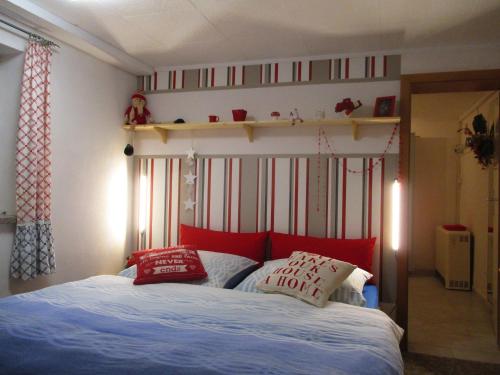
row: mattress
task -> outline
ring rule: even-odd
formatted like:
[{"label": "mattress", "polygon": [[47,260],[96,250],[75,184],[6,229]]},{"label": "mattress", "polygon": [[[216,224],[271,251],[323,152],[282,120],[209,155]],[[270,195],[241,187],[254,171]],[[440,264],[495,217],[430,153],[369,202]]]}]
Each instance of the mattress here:
[{"label": "mattress", "polygon": [[377,286],[373,285],[365,285],[363,289],[363,295],[366,301],[366,303],[365,307],[369,308],[378,309],[379,306],[378,301],[379,297],[378,296],[378,290]]},{"label": "mattress", "polygon": [[185,284],[168,283],[134,286],[129,278],[117,276],[97,276],[83,280],[50,287],[34,292],[7,297],[0,300],[0,373],[17,374],[33,373],[68,374],[238,374],[403,374],[403,363],[398,344],[404,331],[381,311],[334,302],[329,302],[325,308],[318,308],[284,295],[248,293],[225,289]]}]

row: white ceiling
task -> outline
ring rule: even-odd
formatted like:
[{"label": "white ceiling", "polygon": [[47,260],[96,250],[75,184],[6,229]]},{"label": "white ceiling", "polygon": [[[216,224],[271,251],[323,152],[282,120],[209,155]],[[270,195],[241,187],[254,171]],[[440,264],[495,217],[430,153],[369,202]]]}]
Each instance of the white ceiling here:
[{"label": "white ceiling", "polygon": [[120,48],[133,57],[151,66],[169,66],[303,56],[401,49],[414,47],[496,43],[500,40],[500,0],[270,0],[32,0],[32,2],[114,46]]}]

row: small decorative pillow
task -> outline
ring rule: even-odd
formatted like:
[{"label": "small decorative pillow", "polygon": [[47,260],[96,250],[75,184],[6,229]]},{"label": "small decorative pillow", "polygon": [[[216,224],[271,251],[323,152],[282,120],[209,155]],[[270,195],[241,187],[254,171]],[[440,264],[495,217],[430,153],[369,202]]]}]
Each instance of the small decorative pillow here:
[{"label": "small decorative pillow", "polygon": [[[189,283],[220,288],[232,289],[256,269],[258,263],[250,259],[234,255],[208,251],[198,250],[198,254],[208,275],[207,279],[193,281],[189,281]],[[136,264],[118,273],[120,277],[136,278],[137,269]]]},{"label": "small decorative pillow", "polygon": [[280,293],[292,296],[319,307],[324,307],[333,291],[339,287],[342,283],[352,272],[357,267],[349,263],[312,253],[298,251],[294,251],[288,259],[287,264],[274,270],[273,273],[264,278],[257,284],[257,288],[265,292]]},{"label": "small decorative pillow", "polygon": [[207,274],[200,259],[196,250],[184,249],[156,249],[139,256],[137,260],[137,276],[134,281],[134,284],[145,284],[152,283],[197,280],[206,278]]},{"label": "small decorative pillow", "polygon": [[[342,283],[340,287],[335,290],[329,298],[330,301],[335,301],[362,307],[366,305],[366,300],[363,295],[363,286],[373,275],[366,271],[360,268],[356,268]],[[255,287],[259,281],[273,272],[277,268],[286,265],[288,259],[279,259],[275,260],[266,261],[263,266],[249,275],[233,289],[245,292],[263,293]]]},{"label": "small decorative pillow", "polygon": [[259,293],[264,293],[256,288],[257,283],[265,277],[269,275],[277,268],[285,265],[288,259],[280,259],[274,260],[266,261],[262,267],[256,270],[250,274],[240,283],[233,289],[246,292]]},{"label": "small decorative pillow", "polygon": [[340,302],[358,306],[366,306],[366,300],[363,295],[363,288],[366,282],[374,276],[372,274],[360,268],[356,268],[347,278],[347,279],[343,281],[341,286],[333,292],[329,299],[332,301]]},{"label": "small decorative pillow", "polygon": [[[143,250],[139,250],[132,252],[130,256],[127,258],[127,262],[126,266],[127,268],[131,267],[136,264],[138,259],[140,256],[157,249],[145,249]],[[195,250],[194,246],[190,245],[176,245],[178,246],[174,246],[163,248],[162,247],[163,250],[184,249],[190,249]]]},{"label": "small decorative pillow", "polygon": [[220,288],[232,289],[242,281],[247,276],[256,269],[258,262],[242,256],[208,251],[198,250],[198,253],[208,275],[207,280],[199,280],[190,283]]}]

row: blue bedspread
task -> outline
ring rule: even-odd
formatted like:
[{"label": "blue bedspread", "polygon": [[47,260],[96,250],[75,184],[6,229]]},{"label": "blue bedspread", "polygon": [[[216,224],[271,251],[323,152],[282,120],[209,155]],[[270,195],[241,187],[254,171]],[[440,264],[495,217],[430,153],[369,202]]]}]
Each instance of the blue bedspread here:
[{"label": "blue bedspread", "polygon": [[403,374],[403,364],[398,345],[403,331],[381,311],[331,302],[324,308],[317,308],[287,296],[250,293],[185,284],[163,284],[132,286],[132,279],[116,276],[96,276],[88,279],[47,288],[38,291],[0,299],[0,374],[258,374]]}]

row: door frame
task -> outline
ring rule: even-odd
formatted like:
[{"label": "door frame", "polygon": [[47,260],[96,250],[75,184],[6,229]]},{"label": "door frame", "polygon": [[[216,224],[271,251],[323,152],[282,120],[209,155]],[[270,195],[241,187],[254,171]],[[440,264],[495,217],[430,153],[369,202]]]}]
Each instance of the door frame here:
[{"label": "door frame", "polygon": [[[410,151],[411,117],[411,98],[413,94],[459,92],[482,91],[489,91],[500,90],[500,69],[488,70],[450,72],[401,75],[400,106],[401,121],[400,126],[400,169],[401,197],[401,245],[397,255],[397,302],[396,319],[398,324],[406,331],[401,344],[402,350],[407,351],[408,327],[408,252],[410,243],[409,232],[410,215],[409,186]],[[497,266],[497,303],[500,303],[500,257]],[[497,342],[500,346],[500,310],[497,314]],[[496,156],[500,158],[499,151]],[[500,256],[500,244],[498,250]]]}]

